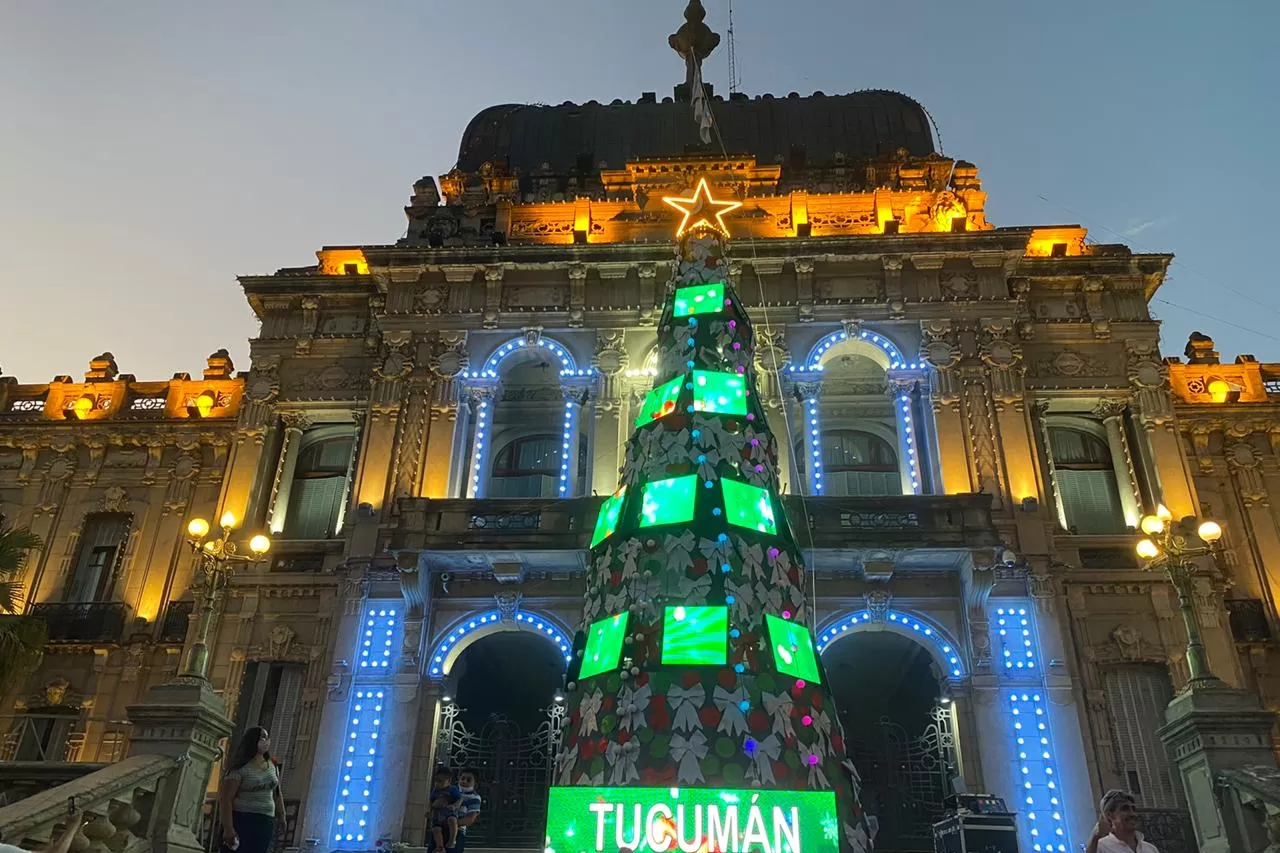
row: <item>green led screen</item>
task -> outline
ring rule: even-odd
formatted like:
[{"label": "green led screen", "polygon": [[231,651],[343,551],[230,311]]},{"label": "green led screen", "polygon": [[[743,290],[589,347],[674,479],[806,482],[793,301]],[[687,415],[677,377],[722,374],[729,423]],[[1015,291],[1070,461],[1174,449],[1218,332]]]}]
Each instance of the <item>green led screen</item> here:
[{"label": "green led screen", "polygon": [[682,317],[719,312],[723,309],[724,297],[724,282],[717,282],[676,289],[674,300],[674,317]]},{"label": "green led screen", "polygon": [[837,853],[841,831],[834,790],[789,790],[714,788],[615,788],[580,786],[551,787],[550,791],[545,853],[615,853],[620,850],[678,853],[691,838],[701,849],[724,853]]},{"label": "green led screen", "polygon": [[656,419],[663,417],[675,410],[682,385],[685,381],[682,375],[662,385],[655,387],[647,393],[640,411],[635,420],[635,427],[640,427]]},{"label": "green led screen", "polygon": [[805,626],[766,613],[765,619],[776,668],[779,673],[816,684],[822,683],[812,636]]},{"label": "green led screen", "polygon": [[723,477],[721,481],[726,520],[733,525],[771,534],[777,534],[776,520],[769,492],[765,489]]},{"label": "green led screen", "polygon": [[746,406],[746,383],[743,376],[731,373],[694,370],[693,375],[694,395],[693,404],[696,411],[735,415],[745,415],[747,411]]},{"label": "green led screen", "polygon": [[728,608],[720,606],[682,606],[666,607],[664,614],[661,659],[663,665],[724,665],[727,660]]},{"label": "green led screen", "polygon": [[600,510],[589,547],[593,548],[600,542],[611,535],[616,531],[626,491],[625,484],[613,495],[606,499]]},{"label": "green led screen", "polygon": [[578,677],[583,679],[617,669],[628,622],[629,612],[623,613],[597,621],[589,627],[582,663]]},{"label": "green led screen", "polygon": [[651,482],[644,486],[639,526],[644,527],[687,522],[693,519],[697,486],[699,478],[696,474],[679,477]]}]

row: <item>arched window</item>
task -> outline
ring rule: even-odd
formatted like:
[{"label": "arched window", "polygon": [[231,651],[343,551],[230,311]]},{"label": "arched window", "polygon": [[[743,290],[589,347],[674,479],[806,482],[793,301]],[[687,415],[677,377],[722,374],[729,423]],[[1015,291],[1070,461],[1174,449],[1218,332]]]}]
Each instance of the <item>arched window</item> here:
[{"label": "arched window", "polygon": [[496,498],[556,497],[558,493],[563,439],[548,433],[517,438],[504,445],[495,456],[490,483],[490,496]]},{"label": "arched window", "polygon": [[902,494],[902,482],[897,453],[887,441],[869,432],[851,429],[836,429],[823,432],[821,436],[821,450],[826,494],[833,496],[877,496]]},{"label": "arched window", "polygon": [[315,439],[301,448],[289,496],[289,503],[283,533],[286,539],[316,540],[334,537],[345,494],[355,436],[347,434]]},{"label": "arched window", "polygon": [[1056,484],[1068,528],[1074,532],[1084,534],[1108,534],[1125,532],[1126,526],[1113,461],[1106,443],[1102,438],[1084,429],[1065,426],[1054,426],[1049,429],[1050,450],[1054,463]]}]

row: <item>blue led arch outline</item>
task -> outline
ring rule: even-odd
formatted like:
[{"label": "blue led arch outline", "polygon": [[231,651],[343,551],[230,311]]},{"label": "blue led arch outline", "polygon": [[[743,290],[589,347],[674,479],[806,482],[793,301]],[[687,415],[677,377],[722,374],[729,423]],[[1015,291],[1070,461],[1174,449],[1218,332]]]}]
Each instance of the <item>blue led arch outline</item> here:
[{"label": "blue led arch outline", "polygon": [[[464,640],[479,630],[492,629],[504,623],[501,612],[494,609],[469,614],[457,620],[444,632],[442,638],[433,649],[428,662],[428,674],[433,679],[441,679],[445,676],[444,667],[450,653]],[[541,635],[556,646],[563,656],[567,667],[572,659],[572,645],[568,631],[556,620],[538,612],[520,611],[515,614],[513,621],[504,624],[515,625],[522,630]]]},{"label": "blue led arch outline", "polygon": [[544,349],[552,353],[561,363],[561,378],[593,376],[596,372],[593,367],[579,368],[569,348],[561,342],[553,338],[542,336],[532,343],[525,337],[514,338],[505,342],[495,349],[486,360],[482,369],[474,374],[463,373],[464,378],[477,379],[498,379],[500,374],[500,366],[510,356],[521,351],[527,352],[536,349]]},{"label": "blue led arch outline", "polygon": [[[474,373],[465,370],[460,374],[464,383],[470,382],[481,385],[499,380],[501,364],[514,353],[540,349],[548,351],[561,362],[560,376],[562,380],[593,377],[597,374],[593,366],[579,368],[569,348],[554,338],[541,336],[534,342],[525,337],[513,338],[500,345],[489,356],[480,370]],[[482,399],[477,406],[470,474],[470,493],[472,497],[482,497],[488,452],[488,442],[493,414],[488,402]],[[575,454],[574,441],[577,406],[571,402],[566,402],[563,423],[561,463],[558,489],[559,495],[567,497],[571,488],[570,467]]]},{"label": "blue led arch outline", "polygon": [[[813,346],[802,365],[788,367],[788,373],[822,373],[823,359],[832,349],[849,340],[863,341],[877,348],[885,354],[889,361],[888,371],[916,371],[924,369],[924,363],[908,361],[894,342],[886,336],[863,328],[853,336],[845,328],[827,334]],[[906,453],[912,494],[921,494],[921,460],[909,394],[900,393],[894,396],[895,421],[900,434],[899,448]],[[824,492],[822,461],[821,431],[818,396],[803,399],[805,430],[808,457],[806,466],[811,494],[822,496]]]},{"label": "blue led arch outline", "polygon": [[946,664],[947,680],[963,679],[966,674],[965,665],[958,645],[948,633],[933,621],[918,614],[895,610],[888,610],[880,621],[867,608],[845,614],[828,622],[818,633],[817,648],[820,655],[831,645],[846,636],[873,629],[882,630],[888,628],[907,636],[919,637],[931,645]]}]

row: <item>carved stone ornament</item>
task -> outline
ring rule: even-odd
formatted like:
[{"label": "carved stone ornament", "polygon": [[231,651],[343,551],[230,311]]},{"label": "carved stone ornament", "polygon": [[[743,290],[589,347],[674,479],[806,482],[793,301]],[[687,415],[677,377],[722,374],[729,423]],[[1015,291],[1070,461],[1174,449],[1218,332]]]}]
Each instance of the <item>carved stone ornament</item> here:
[{"label": "carved stone ornament", "polygon": [[520,602],[522,598],[522,594],[514,591],[503,591],[495,594],[495,600],[500,616],[502,622],[514,622],[516,613],[519,611]]},{"label": "carved stone ornament", "polygon": [[465,333],[442,333],[430,366],[434,373],[444,379],[452,379],[468,366],[469,361]]},{"label": "carved stone ornament", "polygon": [[949,320],[929,320],[921,323],[923,339],[921,347],[921,357],[938,370],[948,370],[958,364],[961,358],[961,351]]},{"label": "carved stone ornament", "polygon": [[1078,353],[1072,350],[1063,350],[1053,360],[1052,364],[1056,371],[1062,375],[1073,376],[1079,375],[1084,369],[1086,365],[1085,359]]},{"label": "carved stone ornament", "polygon": [[50,707],[55,707],[76,704],[72,700],[74,695],[70,688],[70,684],[66,679],[59,677],[46,683],[42,692],[37,695],[40,704]]},{"label": "carved stone ornament", "polygon": [[266,403],[275,398],[279,390],[279,385],[274,372],[259,371],[255,369],[250,375],[245,387],[245,396],[253,403]]},{"label": "carved stone ornament", "polygon": [[930,216],[935,228],[941,231],[950,231],[952,221],[956,218],[967,217],[967,209],[962,201],[955,193],[947,191],[938,194],[934,203],[930,210]]},{"label": "carved stone ornament", "polygon": [[885,621],[887,612],[892,600],[892,593],[882,590],[873,590],[866,593],[865,598],[867,607],[871,614],[873,619],[877,621]]},{"label": "carved stone ornament", "polygon": [[129,510],[130,499],[127,490],[120,486],[110,486],[106,490],[101,500],[100,505],[103,512],[125,512]]},{"label": "carved stone ornament", "polygon": [[791,361],[791,354],[786,344],[784,332],[769,333],[757,330],[756,343],[756,365],[760,370],[770,373],[783,370]]},{"label": "carved stone ornament", "polygon": [[293,643],[296,637],[296,633],[286,625],[277,625],[269,632],[269,647],[271,659],[280,660],[288,658]]},{"label": "carved stone ornament", "polygon": [[629,363],[629,357],[624,345],[624,331],[620,329],[605,329],[597,331],[596,350],[593,356],[593,364],[603,375],[611,377],[616,375],[625,369]]},{"label": "carved stone ornament", "polygon": [[407,351],[412,339],[411,334],[407,332],[393,332],[384,334],[384,339],[381,362],[377,369],[379,376],[388,380],[394,380],[404,377],[414,368],[412,357]]}]

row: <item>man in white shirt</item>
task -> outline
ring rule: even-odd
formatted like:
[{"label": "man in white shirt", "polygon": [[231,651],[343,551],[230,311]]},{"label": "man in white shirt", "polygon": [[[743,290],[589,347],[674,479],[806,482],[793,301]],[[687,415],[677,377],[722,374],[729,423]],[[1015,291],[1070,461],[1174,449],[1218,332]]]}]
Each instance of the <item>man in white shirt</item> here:
[{"label": "man in white shirt", "polygon": [[1141,832],[1137,831],[1138,817],[1135,798],[1129,793],[1118,790],[1112,790],[1107,792],[1101,800],[1099,810],[1101,817],[1086,848],[1086,853],[1160,853],[1152,843],[1145,840]]}]

